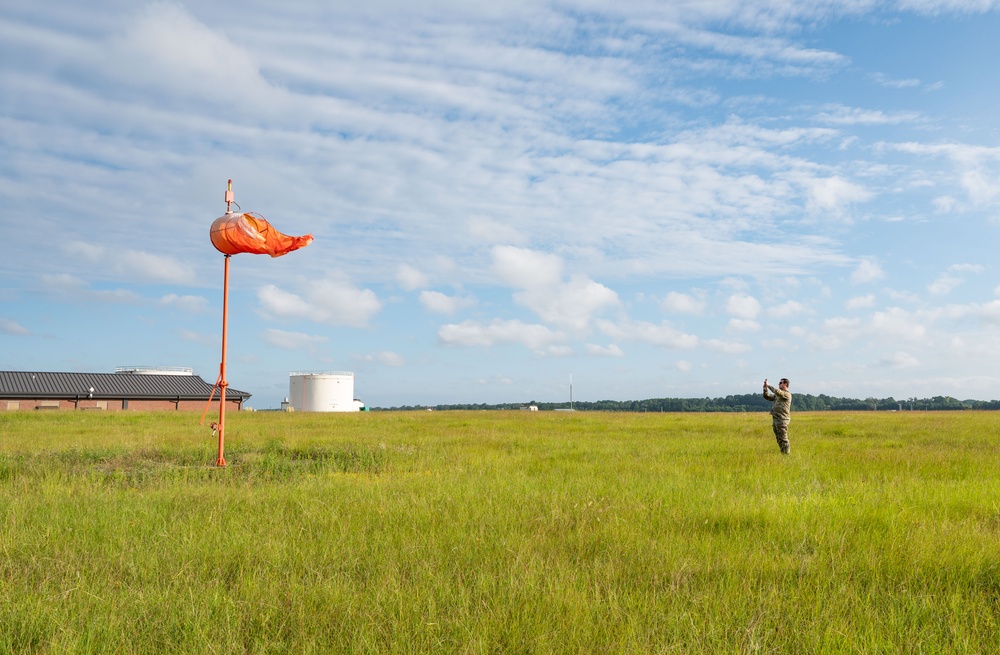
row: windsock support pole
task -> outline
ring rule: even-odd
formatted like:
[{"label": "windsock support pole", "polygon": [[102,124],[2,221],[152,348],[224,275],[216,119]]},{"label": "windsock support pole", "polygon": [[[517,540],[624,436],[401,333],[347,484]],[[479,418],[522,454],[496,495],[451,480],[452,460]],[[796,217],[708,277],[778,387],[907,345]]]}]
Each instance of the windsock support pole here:
[{"label": "windsock support pole", "polygon": [[[224,267],[223,308],[222,337],[222,347],[220,369],[217,386],[220,390],[220,405],[218,427],[218,455],[216,465],[220,467],[228,466],[224,457],[225,421],[225,414],[227,398],[226,391],[228,384],[226,377],[227,338],[228,328],[228,296],[230,255],[226,253]],[[228,179],[225,197],[227,215],[231,210],[231,206],[234,201],[234,195],[232,189],[232,180]]]},{"label": "windsock support pole", "polygon": [[217,385],[220,390],[220,405],[218,427],[218,456],[216,465],[220,467],[228,466],[224,457],[225,415],[227,398],[226,391],[228,384],[226,376],[227,333],[228,325],[228,295],[230,255],[225,255],[224,273],[222,341],[222,348],[219,378]]}]

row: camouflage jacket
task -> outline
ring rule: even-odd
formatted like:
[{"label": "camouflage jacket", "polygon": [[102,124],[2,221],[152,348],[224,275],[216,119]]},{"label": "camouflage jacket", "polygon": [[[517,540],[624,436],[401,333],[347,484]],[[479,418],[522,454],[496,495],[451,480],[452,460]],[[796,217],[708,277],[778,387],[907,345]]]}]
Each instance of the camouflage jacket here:
[{"label": "camouflage jacket", "polygon": [[768,384],[763,393],[765,399],[773,402],[772,408],[770,413],[773,417],[786,420],[790,420],[792,397],[790,392],[775,388]]}]

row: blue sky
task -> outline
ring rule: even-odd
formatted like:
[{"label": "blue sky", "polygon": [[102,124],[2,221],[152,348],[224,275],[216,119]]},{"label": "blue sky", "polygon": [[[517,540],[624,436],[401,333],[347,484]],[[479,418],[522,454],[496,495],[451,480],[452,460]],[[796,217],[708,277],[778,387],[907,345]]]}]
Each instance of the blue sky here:
[{"label": "blue sky", "polygon": [[232,179],[237,203],[290,235],[313,233],[313,245],[280,258],[238,254],[231,262],[228,380],[259,408],[278,407],[292,371],[354,371],[357,396],[370,405],[567,401],[571,375],[575,400],[716,396],[757,392],[763,378],[791,377],[793,391],[841,396],[1000,398],[1000,274],[994,253],[1000,232],[1000,130],[997,123],[1000,3],[984,0],[673,1],[396,2],[175,2],[41,1],[0,6],[0,368],[17,370],[112,372],[116,366],[187,366],[212,383],[220,361],[223,258],[211,247],[207,228],[225,209],[226,180]]}]

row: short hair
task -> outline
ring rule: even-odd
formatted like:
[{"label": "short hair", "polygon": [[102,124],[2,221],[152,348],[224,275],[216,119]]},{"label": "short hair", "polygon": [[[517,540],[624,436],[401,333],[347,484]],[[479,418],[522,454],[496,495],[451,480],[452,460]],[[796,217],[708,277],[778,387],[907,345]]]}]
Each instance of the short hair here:
[{"label": "short hair", "polygon": [[783,383],[788,384],[790,384],[788,378],[781,378],[779,382],[779,384]]}]

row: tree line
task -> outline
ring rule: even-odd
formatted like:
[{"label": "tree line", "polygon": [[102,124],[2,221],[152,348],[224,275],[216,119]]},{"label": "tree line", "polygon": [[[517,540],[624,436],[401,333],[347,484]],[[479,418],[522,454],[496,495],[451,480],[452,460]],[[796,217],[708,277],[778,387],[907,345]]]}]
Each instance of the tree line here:
[{"label": "tree line", "polygon": [[[716,398],[659,398],[625,401],[604,400],[589,402],[581,401],[553,403],[531,401],[524,403],[423,405],[381,408],[373,407],[373,411],[439,410],[519,410],[534,406],[540,411],[550,411],[574,409],[580,411],[639,412],[768,412],[772,403],[763,398],[761,394],[742,394]],[[836,397],[826,395],[794,394],[793,401],[793,411],[930,411],[953,410],[1000,410],[1000,400],[959,400],[949,396],[936,396],[929,398],[910,398],[899,400],[892,397],[859,399]]]}]

